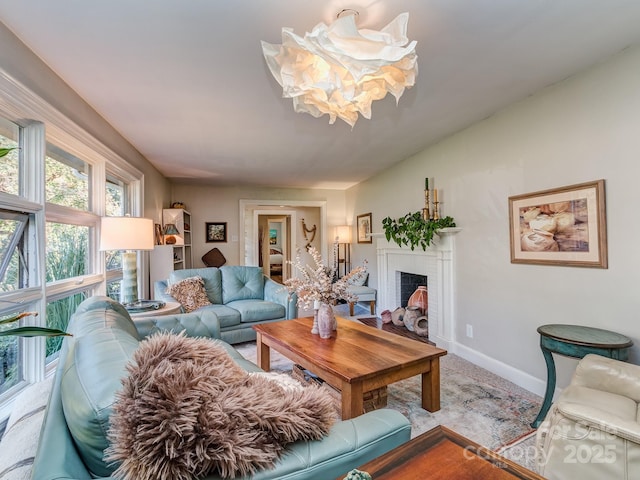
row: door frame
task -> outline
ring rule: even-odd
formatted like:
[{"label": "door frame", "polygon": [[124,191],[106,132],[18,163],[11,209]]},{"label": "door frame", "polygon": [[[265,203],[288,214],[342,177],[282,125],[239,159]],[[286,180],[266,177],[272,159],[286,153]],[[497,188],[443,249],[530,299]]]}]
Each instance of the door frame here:
[{"label": "door frame", "polygon": [[293,214],[290,232],[292,249],[294,249],[297,242],[296,227],[296,211],[286,210],[293,207],[315,207],[320,209],[320,230],[319,234],[320,252],[323,258],[327,258],[328,249],[325,236],[326,228],[326,201],[267,200],[258,200],[240,199],[239,204],[239,224],[244,233],[240,237],[239,251],[241,252],[240,265],[258,265],[257,239],[258,225],[258,215],[274,215]]}]

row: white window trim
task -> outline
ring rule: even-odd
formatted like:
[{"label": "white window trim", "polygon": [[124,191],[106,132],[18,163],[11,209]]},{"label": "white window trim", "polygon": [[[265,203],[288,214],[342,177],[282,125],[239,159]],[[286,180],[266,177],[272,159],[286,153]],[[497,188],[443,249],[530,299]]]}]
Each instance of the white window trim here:
[{"label": "white window trim", "polygon": [[[45,204],[44,171],[44,161],[47,141],[65,149],[92,164],[93,176],[91,207],[93,212],[81,212],[82,219],[94,225],[92,242],[97,246],[100,224],[100,216],[104,215],[105,187],[107,172],[127,183],[131,200],[128,214],[139,216],[143,214],[143,199],[144,177],[143,173],[74,122],[27,88],[0,67],[0,115],[23,127],[23,142],[30,152],[41,160],[25,161],[23,198],[0,192],[0,204],[34,214],[36,218],[35,241],[37,252],[36,272],[40,286],[22,290],[15,297],[39,312],[38,322],[45,322],[46,302],[65,297],[80,291],[93,288],[96,293],[105,293],[106,279],[113,280],[122,276],[118,271],[105,273],[104,254],[95,248],[93,262],[95,273],[78,278],[68,279],[46,285],[45,278],[45,239],[45,221],[56,219],[69,223],[77,224],[77,210],[72,215],[63,207]],[[25,343],[25,380],[31,382],[40,380],[52,369],[52,365],[45,366],[44,339],[39,338]],[[6,401],[0,402],[0,420],[7,417],[18,389],[13,387]],[[146,265],[143,256],[139,256],[141,264]]]}]

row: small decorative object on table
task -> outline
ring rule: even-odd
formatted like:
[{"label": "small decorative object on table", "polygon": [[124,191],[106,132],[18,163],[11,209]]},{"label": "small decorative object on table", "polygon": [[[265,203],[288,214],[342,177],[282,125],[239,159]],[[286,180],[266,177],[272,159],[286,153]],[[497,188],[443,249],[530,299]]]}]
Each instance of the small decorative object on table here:
[{"label": "small decorative object on table", "polygon": [[[359,266],[333,283],[336,272],[336,266],[329,268],[324,265],[320,253],[313,247],[309,247],[308,252],[313,260],[313,265],[303,263],[299,250],[294,261],[287,262],[300,272],[299,278],[292,277],[284,281],[284,288],[291,293],[296,293],[298,297],[297,303],[300,308],[317,308],[317,332],[315,320],[312,333],[320,333],[322,338],[329,338],[332,331],[336,329],[337,324],[332,307],[338,300],[344,300],[348,302],[354,302],[358,299],[348,291],[348,287],[352,282],[361,278],[366,272],[366,266]],[[328,337],[325,330],[323,335],[322,325],[325,321],[330,327]]]},{"label": "small decorative object on table", "polygon": [[318,323],[318,314],[321,303],[318,301],[314,301],[314,318],[311,333],[314,334],[319,334]]},{"label": "small decorative object on table", "polygon": [[332,306],[326,303],[320,303],[317,316],[318,318],[318,332],[321,338],[325,339],[330,338],[335,326],[338,326],[333,311]]},{"label": "small decorative object on table", "polygon": [[182,202],[174,202],[171,204],[171,208],[180,209],[185,209],[185,204]]},{"label": "small decorative object on table", "polygon": [[359,469],[352,469],[343,480],[372,480],[372,478],[370,474],[366,472],[358,470]]},{"label": "small decorative object on table", "polygon": [[153,310],[158,310],[165,306],[165,302],[152,300],[140,300],[130,303],[124,304],[124,306],[128,312],[133,313],[146,311]]},{"label": "small decorative object on table", "polygon": [[392,320],[392,312],[389,310],[385,310],[381,312],[381,318],[383,323],[390,323]]}]

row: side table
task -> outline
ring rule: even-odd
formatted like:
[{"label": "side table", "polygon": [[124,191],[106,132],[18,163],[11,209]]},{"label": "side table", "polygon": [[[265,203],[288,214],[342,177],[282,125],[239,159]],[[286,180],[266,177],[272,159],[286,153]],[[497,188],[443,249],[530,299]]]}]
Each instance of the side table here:
[{"label": "side table", "polygon": [[143,318],[177,314],[182,313],[181,304],[177,302],[166,302],[164,306],[158,309],[153,309],[132,313],[130,311],[130,317],[133,319],[138,319]]},{"label": "side table", "polygon": [[537,330],[540,335],[540,345],[547,367],[547,383],[543,403],[539,413],[531,426],[536,429],[544,419],[551,405],[556,383],[556,373],[555,364],[552,353],[574,358],[582,358],[588,354],[596,354],[618,360],[627,361],[629,354],[629,349],[633,345],[633,341],[624,335],[606,330],[584,326],[560,324],[541,325]]}]

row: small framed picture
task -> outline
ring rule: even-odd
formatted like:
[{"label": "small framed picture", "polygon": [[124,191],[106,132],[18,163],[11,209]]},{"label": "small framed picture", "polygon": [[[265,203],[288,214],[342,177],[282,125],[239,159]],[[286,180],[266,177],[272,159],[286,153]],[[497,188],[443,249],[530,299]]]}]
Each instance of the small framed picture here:
[{"label": "small framed picture", "polygon": [[227,243],[227,222],[206,222],[206,242],[209,243],[214,242]]},{"label": "small framed picture", "polygon": [[365,214],[359,215],[357,217],[357,243],[372,243],[372,213]]},{"label": "small framed picture", "polygon": [[580,266],[584,267],[607,268],[607,247],[604,179],[591,182],[509,197],[511,254],[511,262],[545,265]]},{"label": "small framed picture", "polygon": [[269,229],[269,244],[272,245],[277,245],[278,243],[278,234],[277,236],[278,230],[276,229]]},{"label": "small framed picture", "polygon": [[154,224],[154,230],[155,244],[158,245],[163,245],[163,235],[162,228],[161,224]]}]

